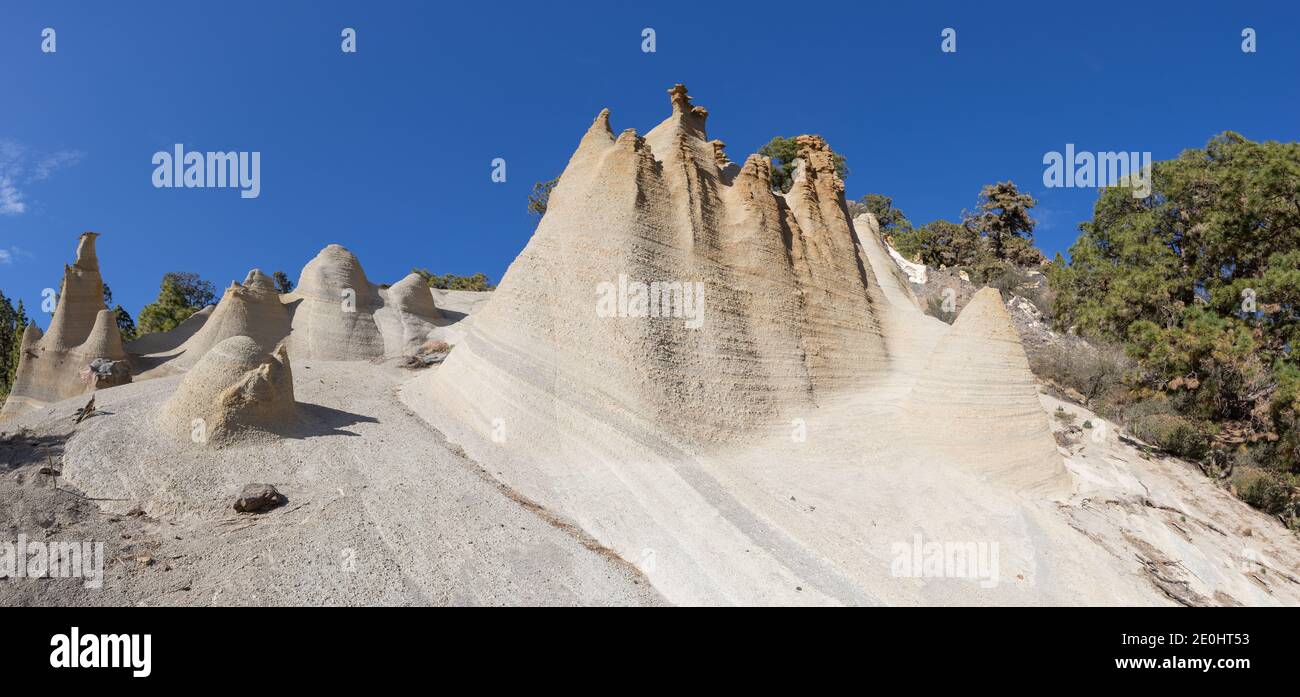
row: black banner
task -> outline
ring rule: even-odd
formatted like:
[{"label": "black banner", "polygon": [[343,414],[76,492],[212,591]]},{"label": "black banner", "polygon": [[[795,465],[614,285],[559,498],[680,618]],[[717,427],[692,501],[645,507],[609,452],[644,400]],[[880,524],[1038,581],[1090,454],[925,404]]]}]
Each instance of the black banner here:
[{"label": "black banner", "polygon": [[1174,609],[976,609],[900,608],[837,611],[738,610],[721,617],[717,611],[547,610],[242,608],[202,609],[110,608],[7,609],[0,645],[3,663],[49,686],[72,684],[194,688],[196,677],[210,676],[247,685],[271,684],[306,670],[328,680],[366,679],[381,667],[386,679],[425,676],[432,667],[458,672],[477,666],[493,667],[492,680],[524,680],[523,666],[590,666],[591,671],[695,670],[704,663],[711,665],[708,680],[724,680],[729,670],[753,680],[756,669],[784,677],[832,680],[868,669],[921,685],[969,680],[972,686],[1034,675],[1118,685],[1284,678],[1294,664],[1293,613],[1280,609],[1185,611]]}]

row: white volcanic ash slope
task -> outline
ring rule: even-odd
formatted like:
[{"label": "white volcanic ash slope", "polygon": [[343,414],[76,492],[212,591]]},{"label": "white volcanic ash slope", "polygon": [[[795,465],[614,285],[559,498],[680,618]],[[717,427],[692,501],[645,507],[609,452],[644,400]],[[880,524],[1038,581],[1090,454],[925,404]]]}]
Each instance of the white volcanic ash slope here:
[{"label": "white volcanic ash slope", "polygon": [[[860,264],[828,152],[820,151],[799,175],[791,195],[783,199],[770,192],[770,171],[763,160],[751,159],[743,169],[722,165],[703,132],[705,113],[674,88],[671,116],[643,138],[628,130],[615,138],[609,127],[607,111],[600,114],[566,167],[537,231],[476,318],[467,338],[436,377],[438,391],[468,396],[459,402],[450,395],[446,403],[487,432],[491,419],[518,410],[520,417],[545,419],[572,408],[604,420],[608,414],[640,423],[632,428],[660,433],[678,445],[732,439],[748,428],[777,424],[791,405],[814,405],[820,394],[870,381],[873,366],[885,362],[885,340],[873,315],[870,272]],[[598,284],[620,282],[620,276],[633,282],[703,284],[705,317],[699,329],[678,318],[599,317],[594,309]]]},{"label": "white volcanic ash slope", "polygon": [[[911,440],[926,421],[954,416],[925,401],[928,387],[913,388],[949,328],[924,314],[877,239],[861,242],[847,214],[831,151],[819,137],[799,137],[802,156],[789,194],[772,193],[769,162],[755,155],[738,168],[704,132],[705,114],[678,86],[671,90],[672,115],[643,138],[628,130],[615,138],[604,110],[583,138],[563,174],[534,236],[443,367],[405,389],[404,399],[503,476],[504,481],[574,520],[628,560],[650,554],[659,561],[647,572],[665,595],[678,602],[866,602],[875,594],[861,578],[827,561],[828,543],[777,525],[749,483],[731,479],[731,464],[744,452],[753,472],[765,471],[764,459],[783,452],[797,423],[825,425],[838,441],[862,433],[857,444],[824,442],[795,453],[783,476],[799,479],[807,468],[838,480],[867,464],[878,469],[890,458],[894,476],[931,480],[940,472],[955,472],[1002,497],[1067,495],[1070,486],[1043,414],[1026,413],[1021,404],[969,401],[980,419],[1013,415],[1019,425],[998,432],[1010,441],[976,443],[976,458],[964,457],[967,438],[954,432],[951,462],[934,462],[936,454]],[[620,279],[701,282],[705,290],[705,317],[698,330],[676,317],[602,317],[595,310],[599,284]],[[972,376],[957,390],[982,395],[986,383],[1025,385],[1014,361],[1000,372]],[[954,340],[952,351],[987,350],[979,339],[998,335],[997,318],[971,318],[973,338]],[[1004,451],[1023,454],[1003,469],[988,464]],[[865,524],[865,511],[845,512],[849,526]],[[930,425],[935,440],[944,444],[946,424]],[[865,404],[867,410],[844,411],[845,404]]]}]

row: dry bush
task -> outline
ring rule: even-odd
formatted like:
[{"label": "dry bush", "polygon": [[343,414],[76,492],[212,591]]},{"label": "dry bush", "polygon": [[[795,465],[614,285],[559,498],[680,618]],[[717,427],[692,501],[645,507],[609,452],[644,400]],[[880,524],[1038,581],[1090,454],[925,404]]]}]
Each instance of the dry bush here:
[{"label": "dry bush", "polygon": [[1204,428],[1191,420],[1175,414],[1161,413],[1153,413],[1129,419],[1125,426],[1129,432],[1141,440],[1175,456],[1194,461],[1200,461],[1210,453],[1211,438]]},{"label": "dry bush", "polygon": [[1082,346],[1071,348],[1054,346],[1034,353],[1029,356],[1033,372],[1042,379],[1051,381],[1060,387],[1075,391],[1083,399],[1084,405],[1108,417],[1117,418],[1122,408],[1132,401],[1125,379],[1134,366],[1119,348]]},{"label": "dry bush", "polygon": [[403,356],[402,367],[412,370],[418,370],[443,362],[452,348],[447,342],[440,340],[428,340],[416,349],[414,354]]},{"label": "dry bush", "polygon": [[1238,497],[1253,507],[1273,515],[1282,514],[1291,506],[1293,499],[1292,487],[1276,474],[1259,468],[1245,467],[1237,470],[1232,479],[1233,487]]},{"label": "dry bush", "polygon": [[937,318],[948,324],[952,324],[956,319],[958,313],[945,310],[943,307],[944,302],[942,297],[936,296],[930,296],[927,301],[926,314]]},{"label": "dry bush", "polygon": [[451,347],[447,342],[440,340],[428,340],[416,350],[416,356],[422,356],[443,353],[450,353]]},{"label": "dry bush", "polygon": [[983,276],[988,286],[998,289],[1003,295],[1004,299],[1013,294],[1021,294],[1019,290],[1033,282],[1029,274],[1023,270],[1013,265],[1001,264],[985,270]]}]

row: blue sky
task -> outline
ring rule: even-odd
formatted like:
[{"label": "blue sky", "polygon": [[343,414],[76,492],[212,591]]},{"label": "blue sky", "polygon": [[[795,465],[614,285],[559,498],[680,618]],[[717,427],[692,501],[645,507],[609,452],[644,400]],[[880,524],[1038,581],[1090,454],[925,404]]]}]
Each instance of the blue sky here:
[{"label": "blue sky", "polygon": [[[1043,154],[1074,142],[1080,150],[1140,150],[1164,160],[1229,128],[1256,140],[1295,140],[1300,130],[1300,5],[1288,2],[1010,3],[682,3],[184,2],[80,2],[5,0],[0,15],[0,290],[36,307],[43,287],[56,286],[81,230],[97,230],[105,279],[132,315],[153,298],[164,271],[195,271],[222,288],[254,267],[296,274],[323,245],[336,241],[357,253],[373,282],[395,282],[413,266],[464,274],[483,271],[497,281],[530,236],[535,222],[524,209],[531,183],[557,175],[598,110],[610,107],[614,128],[645,132],[668,114],[667,87],[682,81],[710,112],[709,130],[738,162],[775,135],[819,133],[849,159],[848,197],[874,192],[890,194],[915,223],[959,216],[986,183],[1010,178],[1040,198],[1038,244],[1050,254],[1069,247],[1097,192],[1042,187]],[[154,189],[151,156],[177,143],[194,150],[261,151],[261,196],[245,200],[233,189]],[[358,30],[358,53],[340,52],[342,27]],[[944,27],[957,29],[957,53],[939,52]],[[1241,52],[1243,26],[1257,30],[1258,53]],[[57,53],[40,52],[42,28],[57,30]],[[641,52],[643,27],[656,29],[657,52]],[[491,161],[507,161],[507,182],[491,182]]]}]

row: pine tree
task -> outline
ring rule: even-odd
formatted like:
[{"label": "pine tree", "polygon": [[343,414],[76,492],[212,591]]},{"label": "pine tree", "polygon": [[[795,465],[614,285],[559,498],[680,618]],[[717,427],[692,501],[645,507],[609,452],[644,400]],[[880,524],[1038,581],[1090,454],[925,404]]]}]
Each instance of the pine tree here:
[{"label": "pine tree", "polygon": [[110,287],[107,283],[103,283],[103,296],[105,306],[111,308],[114,314],[117,327],[123,341],[133,341],[136,337],[136,328],[135,323],[128,311],[120,304],[114,306],[113,301],[113,295]]},{"label": "pine tree", "polygon": [[0,290],[0,398],[8,394],[11,383],[9,364],[12,358],[12,351],[17,330],[15,309],[7,297]]},{"label": "pine tree", "polygon": [[527,208],[528,212],[539,217],[544,216],[549,203],[549,198],[556,185],[558,184],[559,178],[557,177],[550,180],[535,183],[531,193],[528,198],[528,204]]},{"label": "pine tree", "polygon": [[[795,169],[795,161],[799,155],[799,147],[795,138],[775,137],[759,150],[759,154],[766,156],[771,160],[773,189],[780,192],[788,192],[793,184],[793,177]],[[841,179],[847,179],[849,172],[845,158],[836,152],[833,156],[834,166]]]},{"label": "pine tree", "polygon": [[1209,421],[1232,420],[1251,424],[1276,449],[1265,459],[1300,472],[1300,373],[1295,348],[1300,345],[1300,143],[1254,142],[1227,131],[1209,141],[1204,148],[1185,151],[1176,159],[1153,163],[1150,196],[1135,197],[1132,188],[1120,187],[1101,190],[1091,220],[1079,226],[1082,233],[1070,250],[1070,264],[1054,265],[1049,276],[1057,296],[1054,313],[1061,328],[1125,343],[1143,370],[1135,387],[1167,398],[1186,415]]},{"label": "pine tree", "polygon": [[283,294],[291,292],[294,286],[293,282],[289,278],[285,272],[281,271],[275,271],[273,275],[273,280],[278,293]]},{"label": "pine tree", "polygon": [[0,398],[6,396],[11,388],[16,377],[19,362],[21,358],[21,347],[22,337],[29,321],[21,298],[16,306],[0,291]]},{"label": "pine tree", "polygon": [[1026,248],[1032,248],[1033,232],[1036,222],[1029,216],[1029,209],[1038,204],[1030,194],[1020,192],[1014,182],[1008,181],[985,186],[981,191],[976,212],[966,215],[966,225],[988,239],[994,256],[1000,260],[1018,262],[1017,256]]},{"label": "pine tree", "polygon": [[142,309],[138,319],[137,334],[169,331],[215,300],[215,293],[211,283],[201,279],[194,273],[170,272],[164,275],[158,298],[152,303]]}]

